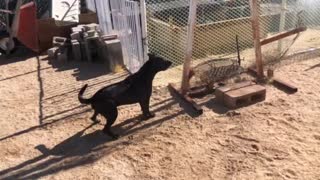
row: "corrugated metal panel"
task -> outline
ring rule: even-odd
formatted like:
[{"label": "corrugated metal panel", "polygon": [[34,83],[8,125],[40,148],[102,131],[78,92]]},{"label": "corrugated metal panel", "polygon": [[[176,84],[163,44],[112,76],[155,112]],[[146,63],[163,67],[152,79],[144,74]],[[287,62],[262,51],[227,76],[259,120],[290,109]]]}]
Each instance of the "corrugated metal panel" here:
[{"label": "corrugated metal panel", "polygon": [[[98,11],[97,13],[99,21],[100,27],[105,35],[112,32],[112,26],[111,17],[111,13],[109,4],[109,0],[96,0],[97,10]],[[92,1],[94,0],[90,0]]]}]

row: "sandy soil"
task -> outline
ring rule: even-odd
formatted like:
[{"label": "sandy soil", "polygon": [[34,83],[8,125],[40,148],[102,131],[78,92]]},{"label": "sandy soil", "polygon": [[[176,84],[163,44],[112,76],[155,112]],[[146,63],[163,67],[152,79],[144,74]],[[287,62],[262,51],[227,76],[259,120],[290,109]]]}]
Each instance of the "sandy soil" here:
[{"label": "sandy soil", "polygon": [[24,60],[18,59],[1,60],[0,64],[0,179],[112,179],[116,180],[127,179],[302,179],[319,180],[320,174],[320,58],[303,61],[282,67],[275,72],[276,76],[284,78],[295,84],[300,90],[294,94],[288,94],[267,84],[267,99],[263,102],[236,110],[240,114],[234,116],[216,102],[212,96],[196,100],[204,109],[204,115],[192,118],[193,114],[179,106],[180,102],[171,96],[166,87],[168,82],[180,82],[180,67],[159,74],[155,80],[151,106],[152,111],[156,112],[156,117],[147,121],[140,121],[140,109],[138,105],[124,106],[119,108],[120,113],[114,129],[123,136],[119,140],[113,141],[100,133],[104,123],[103,117],[101,124],[93,125],[89,119],[92,113],[88,106],[82,106],[78,103],[77,94],[80,87],[88,82],[90,86],[86,96],[90,96],[94,91],[107,84],[123,79],[127,74],[103,75],[104,67],[100,65],[68,63],[49,63],[45,56],[28,58]]}]

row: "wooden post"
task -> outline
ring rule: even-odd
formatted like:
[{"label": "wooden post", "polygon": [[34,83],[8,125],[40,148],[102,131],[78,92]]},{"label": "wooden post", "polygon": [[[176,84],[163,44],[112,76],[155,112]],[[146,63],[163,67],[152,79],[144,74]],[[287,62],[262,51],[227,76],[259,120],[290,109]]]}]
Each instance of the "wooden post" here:
[{"label": "wooden post", "polygon": [[263,78],[264,75],[263,70],[262,57],[260,39],[260,31],[259,18],[259,14],[260,6],[258,0],[250,0],[251,19],[252,23],[253,36],[255,51],[256,65],[258,78]]},{"label": "wooden post", "polygon": [[298,28],[288,31],[280,33],[265,39],[263,39],[260,41],[260,45],[262,46],[278,40],[280,40],[286,37],[302,32],[306,30],[308,28],[304,27],[298,27]]},{"label": "wooden post", "polygon": [[[280,18],[279,33],[283,32],[285,27],[286,12],[287,8],[287,0],[282,0],[281,11]],[[282,40],[279,40],[278,45],[278,50],[281,55],[282,47]]]},{"label": "wooden post", "polygon": [[196,22],[196,14],[197,4],[197,0],[190,0],[189,6],[189,13],[187,35],[187,43],[185,59],[183,69],[182,81],[181,88],[181,92],[184,96],[186,94],[189,89],[189,75],[191,62],[193,45],[194,34],[194,30]]}]

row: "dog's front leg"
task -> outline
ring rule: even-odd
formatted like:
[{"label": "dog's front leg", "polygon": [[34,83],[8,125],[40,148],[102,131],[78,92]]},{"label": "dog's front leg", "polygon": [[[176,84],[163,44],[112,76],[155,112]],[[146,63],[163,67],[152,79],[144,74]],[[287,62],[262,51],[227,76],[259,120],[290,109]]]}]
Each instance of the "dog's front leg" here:
[{"label": "dog's front leg", "polygon": [[155,117],[155,114],[150,112],[149,107],[149,105],[150,99],[145,99],[147,100],[142,101],[139,103],[141,107],[141,109],[143,113],[143,120],[145,120]]}]

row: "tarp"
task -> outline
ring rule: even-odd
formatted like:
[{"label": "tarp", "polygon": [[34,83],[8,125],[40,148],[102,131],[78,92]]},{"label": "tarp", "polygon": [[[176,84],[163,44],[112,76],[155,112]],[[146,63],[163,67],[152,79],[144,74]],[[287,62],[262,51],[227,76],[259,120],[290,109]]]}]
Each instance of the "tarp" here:
[{"label": "tarp", "polygon": [[39,52],[38,30],[37,17],[37,8],[35,3],[34,2],[30,2],[20,7],[20,13],[19,18],[17,35],[16,36],[19,41],[27,47],[36,52]]}]

